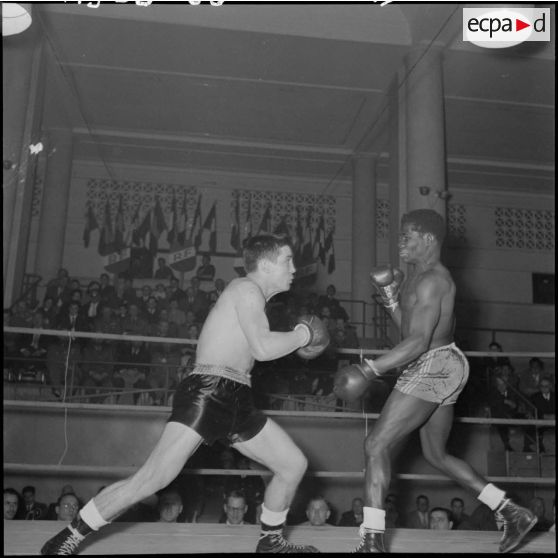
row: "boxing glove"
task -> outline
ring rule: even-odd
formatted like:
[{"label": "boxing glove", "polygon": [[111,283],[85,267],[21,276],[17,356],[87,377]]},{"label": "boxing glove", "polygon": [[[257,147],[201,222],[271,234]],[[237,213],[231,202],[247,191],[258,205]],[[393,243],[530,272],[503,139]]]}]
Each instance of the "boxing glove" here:
[{"label": "boxing glove", "polygon": [[346,366],[337,371],[334,377],[334,383],[333,392],[338,398],[348,402],[353,401],[361,397],[369,386],[370,381],[380,376],[374,365],[373,361],[364,359],[361,364],[354,364]]},{"label": "boxing glove", "polygon": [[395,310],[398,305],[399,292],[404,276],[403,272],[396,268],[392,268],[388,266],[381,266],[373,269],[370,274],[371,279],[373,284],[378,291],[385,307],[391,310]]},{"label": "boxing glove", "polygon": [[297,355],[304,359],[309,360],[316,358],[323,353],[329,344],[330,340],[328,331],[324,323],[317,317],[313,315],[303,315],[298,318],[297,323],[294,329],[304,328],[308,335],[307,339],[303,346],[296,351]]}]

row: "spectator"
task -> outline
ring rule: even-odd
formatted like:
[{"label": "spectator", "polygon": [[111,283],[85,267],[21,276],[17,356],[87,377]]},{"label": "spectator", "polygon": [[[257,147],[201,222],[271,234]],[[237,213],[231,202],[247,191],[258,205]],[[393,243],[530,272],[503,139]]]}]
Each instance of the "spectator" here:
[{"label": "spectator", "polygon": [[12,313],[9,323],[10,326],[15,327],[32,327],[32,320],[33,322],[32,311],[28,307],[28,302],[24,299],[17,301],[14,307]]},{"label": "spectator", "polygon": [[[494,379],[494,388],[489,395],[489,404],[491,416],[495,418],[517,418],[519,404],[516,396],[508,387],[505,381],[497,375]],[[514,451],[510,444],[509,433],[509,427],[506,425],[497,425],[497,430],[504,445],[505,451]]]},{"label": "spectator", "polygon": [[325,526],[331,514],[330,506],[324,497],[320,496],[315,497],[310,499],[306,508],[306,516],[308,520],[301,525],[319,526]]},{"label": "spectator", "polygon": [[127,306],[131,303],[137,303],[137,294],[135,289],[133,285],[133,280],[128,277],[119,277],[117,281],[116,292],[117,299],[119,304],[125,303]]},{"label": "spectator", "polygon": [[141,294],[137,301],[141,315],[145,315],[147,308],[148,302],[152,295],[152,289],[150,285],[144,285],[141,290]]},{"label": "spectator", "polygon": [[140,309],[138,303],[133,303],[128,304],[128,311],[127,316],[124,317],[121,322],[122,331],[126,334],[139,335],[146,335],[148,332],[148,325],[147,323],[140,314]]},{"label": "spectator", "polygon": [[196,273],[196,277],[201,281],[210,282],[214,280],[215,275],[216,271],[215,266],[211,262],[211,257],[207,254],[202,254],[202,261],[201,265],[197,268]]},{"label": "spectator", "polygon": [[82,377],[81,370],[81,360],[82,350],[80,344],[74,342],[68,347],[69,340],[64,334],[57,338],[53,338],[47,349],[46,362],[48,373],[49,382],[53,389],[54,396],[60,397],[66,388],[66,393],[73,393],[74,386],[79,386]]},{"label": "spectator", "polygon": [[15,520],[20,504],[20,495],[15,489],[11,488],[5,488],[4,491],[4,520]]},{"label": "spectator", "polygon": [[56,507],[57,520],[59,521],[72,522],[77,515],[80,508],[80,503],[78,498],[75,494],[71,493],[67,493],[60,497]]},{"label": "spectator", "polygon": [[99,290],[100,298],[103,305],[108,305],[112,306],[117,303],[117,295],[115,287],[110,284],[110,279],[108,273],[103,273],[100,275]]},{"label": "spectator", "polygon": [[208,296],[210,304],[215,303],[221,294],[224,290],[226,285],[224,280],[219,278],[217,278],[214,282],[214,290],[210,291]]},{"label": "spectator", "polygon": [[168,303],[167,298],[167,294],[165,289],[165,285],[161,283],[157,283],[155,287],[153,294],[157,301],[159,308],[166,308]]},{"label": "spectator", "polygon": [[520,373],[519,380],[519,389],[522,394],[528,398],[538,392],[541,379],[544,377],[544,366],[542,360],[536,357],[530,359],[528,368]]},{"label": "spectator", "polygon": [[[177,369],[180,363],[180,352],[179,345],[172,343],[155,342],[151,344],[152,365],[149,383],[154,390],[153,395],[155,405],[165,404],[165,394],[176,381],[176,377]],[[160,338],[173,337],[169,322],[160,320],[156,326],[155,335]]]},{"label": "spectator", "polygon": [[386,514],[385,516],[386,528],[395,528],[401,526],[400,521],[400,515],[397,506],[397,495],[391,493],[386,496],[385,501],[385,510]]},{"label": "spectator", "polygon": [[338,299],[335,297],[336,293],[336,289],[334,285],[331,284],[326,287],[326,293],[318,298],[318,305],[321,309],[325,306],[329,307],[332,318],[342,318],[347,321],[350,319],[346,311],[341,305]]},{"label": "spectator", "polygon": [[93,331],[101,333],[118,334],[122,333],[121,325],[120,321],[117,317],[114,308],[107,304],[103,304],[100,309],[100,313],[95,320],[93,327]]},{"label": "spectator", "polygon": [[461,522],[456,530],[494,531],[498,531],[498,527],[496,521],[494,512],[486,504],[480,503],[473,511],[469,518]]},{"label": "spectator", "polygon": [[245,495],[241,490],[233,490],[226,495],[225,502],[223,507],[225,515],[224,523],[227,525],[243,525],[247,523],[245,518],[248,508]]},{"label": "spectator", "polygon": [[143,314],[143,316],[147,323],[150,328],[159,321],[160,317],[160,310],[158,306],[157,300],[154,296],[150,296],[147,301]]},{"label": "spectator", "polygon": [[35,486],[25,486],[22,490],[23,505],[22,505],[20,510],[16,516],[16,519],[35,520],[41,520],[47,517],[48,506],[44,503],[36,502],[35,498],[36,494]]},{"label": "spectator", "polygon": [[[27,369],[40,370],[45,370],[46,367],[45,362],[48,346],[52,340],[49,336],[38,333],[21,335],[18,339],[18,343],[20,356],[31,359],[21,364]],[[40,329],[48,327],[44,322],[43,314],[39,311],[33,312],[33,320],[31,326],[35,329]]]},{"label": "spectator", "polygon": [[197,322],[203,323],[207,315],[209,308],[209,302],[206,293],[201,290],[199,286],[201,281],[196,277],[192,277],[190,281],[190,285],[186,290],[186,298],[184,302],[187,307],[184,309],[189,309],[193,311]]},{"label": "spectator", "polygon": [[499,368],[499,370],[495,373],[500,376],[511,388],[517,392],[519,389],[519,380],[511,363],[504,363]]},{"label": "spectator", "polygon": [[80,304],[76,301],[71,301],[68,306],[66,311],[62,310],[58,318],[57,329],[72,331],[89,331],[89,324],[87,319],[80,313]]},{"label": "spectator", "polygon": [[170,305],[170,300],[176,299],[182,308],[185,303],[186,295],[184,291],[179,288],[179,281],[175,276],[169,280],[169,285],[167,295],[167,300]]},{"label": "spectator", "polygon": [[491,386],[495,375],[503,364],[510,364],[509,357],[495,356],[499,353],[503,350],[501,345],[494,341],[489,344],[488,349],[494,356],[485,356],[482,360],[482,366],[487,382],[487,387]]},{"label": "spectator", "polygon": [[167,280],[175,277],[173,270],[168,266],[166,260],[162,257],[157,258],[157,263],[158,267],[155,271],[153,277],[156,279]]},{"label": "spectator", "polygon": [[441,507],[436,507],[431,510],[429,515],[430,519],[430,529],[435,530],[451,530],[453,523],[451,520],[451,512],[449,509]]},{"label": "spectator", "polygon": [[48,283],[45,294],[45,299],[50,297],[53,301],[56,308],[60,309],[61,307],[69,302],[71,295],[70,281],[67,269],[61,268],[58,272],[57,277]]},{"label": "spectator", "polygon": [[[46,519],[51,520],[56,520],[57,516],[56,508],[61,497],[67,494],[75,494],[75,491],[72,485],[67,484],[62,487],[59,496],[56,501],[49,504],[48,507]],[[83,506],[82,501],[78,498],[80,508]]]},{"label": "spectator", "polygon": [[[136,340],[121,345],[117,352],[115,368],[112,381],[114,387],[126,391],[148,389],[150,388],[149,375],[151,356],[143,341]],[[119,403],[151,404],[151,396],[148,394],[144,394],[134,393],[132,397],[130,394],[123,393],[119,398]]]},{"label": "spectator", "polygon": [[113,367],[112,363],[114,359],[112,347],[111,345],[98,338],[93,338],[88,341],[83,351],[83,362],[82,366],[83,374],[83,379],[82,383],[86,395],[100,394],[100,397],[89,397],[89,403],[101,402],[104,398],[112,385]]},{"label": "spectator", "polygon": [[103,305],[100,293],[100,287],[99,283],[95,281],[90,284],[87,291],[89,301],[82,306],[81,311],[84,316],[88,321],[91,329],[93,329],[95,320],[100,314],[100,307]]},{"label": "spectator", "polygon": [[42,313],[44,319],[48,325],[47,328],[53,329],[55,326],[57,321],[58,307],[55,306],[54,301],[51,297],[45,297],[42,304],[35,310]]},{"label": "spectator", "polygon": [[363,509],[364,503],[362,498],[353,498],[351,506],[351,510],[346,511],[342,513],[338,526],[354,526],[359,527],[363,520]]},{"label": "spectator", "polygon": [[406,527],[413,529],[429,529],[429,525],[430,521],[429,516],[429,500],[427,496],[423,495],[419,495],[416,499],[416,509],[408,514],[406,520]]},{"label": "spectator", "polygon": [[186,323],[186,316],[184,311],[179,308],[178,300],[174,299],[169,303],[168,317],[169,321],[174,323],[178,328]]},{"label": "spectator", "polygon": [[531,499],[529,505],[529,509],[535,514],[537,518],[537,522],[532,530],[538,532],[549,531],[553,523],[554,522],[545,517],[545,512],[546,512],[544,499],[540,497],[535,497]]},{"label": "spectator", "polygon": [[464,513],[464,501],[460,498],[456,497],[451,500],[451,510],[452,530],[457,530],[462,522],[469,520],[469,516]]},{"label": "spectator", "polygon": [[[547,378],[543,377],[540,381],[538,391],[530,397],[530,401],[536,410],[538,420],[539,419],[555,419],[555,393],[551,389],[551,381]],[[543,453],[547,450],[544,445],[544,432],[549,429],[546,427],[538,427],[536,430],[536,434],[538,442],[539,452]],[[533,438],[534,434],[531,429],[530,434]]]},{"label": "spectator", "polygon": [[176,523],[179,517],[183,510],[183,502],[180,493],[176,490],[167,488],[159,494],[158,506],[159,516],[159,522]]}]

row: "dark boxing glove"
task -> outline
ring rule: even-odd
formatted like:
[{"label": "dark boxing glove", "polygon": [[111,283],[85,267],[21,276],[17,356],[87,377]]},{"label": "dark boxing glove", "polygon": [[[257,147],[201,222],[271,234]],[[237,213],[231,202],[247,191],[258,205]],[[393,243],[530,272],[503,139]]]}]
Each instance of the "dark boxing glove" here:
[{"label": "dark boxing glove", "polygon": [[337,371],[334,377],[334,383],[333,392],[339,399],[350,402],[360,398],[366,390],[371,380],[377,378],[379,374],[372,360],[364,359],[361,364],[354,364],[346,366]]},{"label": "dark boxing glove", "polygon": [[404,277],[404,275],[402,271],[396,268],[393,269],[387,266],[381,266],[373,269],[370,274],[371,279],[373,284],[378,291],[385,307],[391,310],[395,310],[398,306],[399,291]]},{"label": "dark boxing glove", "polygon": [[328,331],[324,323],[317,317],[313,315],[303,315],[298,318],[297,323],[294,329],[304,328],[308,334],[307,340],[303,346],[296,351],[297,355],[304,359],[309,360],[316,358],[323,353],[329,344],[330,340]]}]

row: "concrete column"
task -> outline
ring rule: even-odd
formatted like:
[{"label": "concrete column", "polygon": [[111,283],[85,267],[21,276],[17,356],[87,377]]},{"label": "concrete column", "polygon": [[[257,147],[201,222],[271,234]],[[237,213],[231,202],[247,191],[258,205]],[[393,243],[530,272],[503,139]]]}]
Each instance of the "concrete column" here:
[{"label": "concrete column", "polygon": [[376,155],[356,155],[353,160],[353,188],[352,211],[352,295],[354,299],[370,302],[371,288],[369,277],[370,270],[376,263],[377,252],[376,243]]},{"label": "concrete column", "polygon": [[44,92],[44,71],[42,42],[34,29],[30,29],[21,34],[3,38],[3,217],[3,272],[4,306],[10,306],[20,293],[25,269],[31,216],[33,183],[37,155],[30,152],[29,145],[39,142]]},{"label": "concrete column", "polygon": [[402,208],[404,212],[414,209],[431,208],[446,217],[446,201],[443,194],[447,189],[446,171],[444,99],[441,50],[434,46],[414,48],[405,61],[406,75],[405,97],[406,141],[406,169],[407,173],[406,188],[406,207]]},{"label": "concrete column", "polygon": [[72,166],[72,156],[73,144],[71,130],[51,130],[47,139],[50,155],[47,160],[47,166],[44,184],[43,197],[40,219],[36,264],[36,273],[42,276],[44,282],[56,276],[57,271],[62,266],[64,250]]}]

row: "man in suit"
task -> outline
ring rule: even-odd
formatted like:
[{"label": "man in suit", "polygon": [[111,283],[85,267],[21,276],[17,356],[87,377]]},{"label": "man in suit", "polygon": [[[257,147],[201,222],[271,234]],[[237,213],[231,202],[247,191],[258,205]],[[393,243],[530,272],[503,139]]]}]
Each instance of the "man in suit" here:
[{"label": "man in suit", "polygon": [[362,498],[353,498],[351,506],[351,510],[346,511],[342,513],[338,526],[360,526],[362,522],[363,518],[363,509],[364,503]]},{"label": "man in suit", "polygon": [[430,529],[429,504],[429,500],[427,496],[420,494],[416,500],[416,510],[414,510],[407,515],[406,526],[407,528],[416,529]]},{"label": "man in suit", "polygon": [[[530,400],[537,412],[537,419],[551,419],[555,417],[555,394],[551,389],[551,380],[543,376],[539,383],[538,391],[531,396]],[[539,452],[546,452],[543,441],[544,433],[549,428],[539,427],[536,432],[536,436],[538,440]],[[534,432],[530,430],[531,437],[534,438]]]},{"label": "man in suit", "polygon": [[46,504],[36,502],[35,497],[35,486],[27,486],[22,489],[23,503],[22,509],[17,514],[15,519],[37,520],[41,520],[46,518],[48,507]]}]

